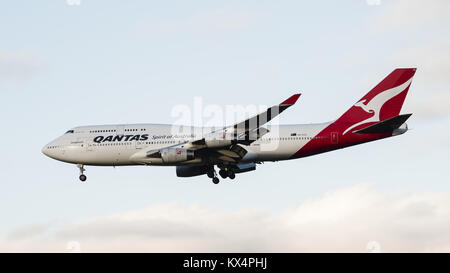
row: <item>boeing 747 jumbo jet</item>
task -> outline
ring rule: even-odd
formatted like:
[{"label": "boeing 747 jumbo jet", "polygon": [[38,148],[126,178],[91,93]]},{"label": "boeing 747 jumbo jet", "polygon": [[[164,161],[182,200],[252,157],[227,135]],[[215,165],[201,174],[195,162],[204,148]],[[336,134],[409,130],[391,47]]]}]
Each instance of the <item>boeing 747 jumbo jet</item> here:
[{"label": "boeing 747 jumbo jet", "polygon": [[269,108],[264,112],[233,125],[221,128],[181,126],[177,125],[151,124],[105,125],[75,127],[45,146],[42,151],[45,155],[60,161],[76,164],[80,171],[79,180],[86,181],[84,165],[100,166],[148,165],[163,166],[176,166],[177,177],[192,177],[206,174],[216,184],[220,182],[215,169],[215,165],[219,170],[218,174],[223,178],[235,179],[235,174],[256,170],[256,165],[265,161],[276,161],[296,159],[402,134],[409,130],[405,122],[412,114],[399,114],[415,73],[415,68],[396,69],[335,121],[316,124],[262,126],[295,103],[301,95],[296,93],[278,105]]}]

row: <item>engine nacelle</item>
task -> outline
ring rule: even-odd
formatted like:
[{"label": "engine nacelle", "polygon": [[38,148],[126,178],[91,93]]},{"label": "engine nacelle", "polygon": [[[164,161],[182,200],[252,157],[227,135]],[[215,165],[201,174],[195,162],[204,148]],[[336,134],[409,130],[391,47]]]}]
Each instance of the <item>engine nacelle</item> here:
[{"label": "engine nacelle", "polygon": [[230,134],[226,134],[222,132],[214,132],[206,135],[205,135],[203,140],[204,142],[203,144],[209,148],[216,148],[230,146],[232,142],[233,136]]},{"label": "engine nacelle", "polygon": [[234,166],[233,170],[235,173],[240,173],[252,171],[256,170],[256,164],[254,163],[241,163]]},{"label": "engine nacelle", "polygon": [[203,175],[207,173],[209,168],[207,166],[203,165],[199,166],[176,166],[176,173],[178,177],[191,177],[196,176]]},{"label": "engine nacelle", "polygon": [[205,139],[205,145],[209,148],[216,148],[230,146],[231,144],[231,140],[223,139]]},{"label": "engine nacelle", "polygon": [[194,151],[181,148],[165,148],[160,150],[161,156],[162,161],[165,163],[176,163],[194,159],[195,158]]}]

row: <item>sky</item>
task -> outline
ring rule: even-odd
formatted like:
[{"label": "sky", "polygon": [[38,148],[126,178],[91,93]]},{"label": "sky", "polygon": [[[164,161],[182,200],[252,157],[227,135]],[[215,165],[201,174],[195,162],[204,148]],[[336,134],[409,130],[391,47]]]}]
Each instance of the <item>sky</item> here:
[{"label": "sky", "polygon": [[[450,171],[448,167],[450,150],[450,2],[445,0],[427,1],[409,0],[285,1],[147,1],[51,0],[45,1],[1,1],[0,6],[0,114],[3,128],[0,140],[2,144],[0,198],[0,252],[130,251],[135,252],[244,252],[421,252],[450,251]],[[199,100],[204,108],[192,123],[208,122],[207,107],[275,105],[296,92],[303,93],[298,102],[278,117],[279,124],[314,123],[334,120],[397,67],[418,67],[401,113],[414,113],[407,123],[411,130],[404,135],[302,159],[258,165],[256,172],[244,173],[215,185],[206,177],[176,178],[174,167],[87,167],[88,183],[80,183],[76,166],[50,159],[41,153],[42,147],[72,127],[84,125],[128,123],[173,123],[178,120],[174,110],[181,106],[194,110]]]}]

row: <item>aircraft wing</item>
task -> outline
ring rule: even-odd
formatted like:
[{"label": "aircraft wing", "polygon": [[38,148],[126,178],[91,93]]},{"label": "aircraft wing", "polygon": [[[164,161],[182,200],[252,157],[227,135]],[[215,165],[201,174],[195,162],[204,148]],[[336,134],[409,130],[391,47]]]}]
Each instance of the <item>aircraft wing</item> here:
[{"label": "aircraft wing", "polygon": [[[136,158],[140,158],[142,162],[146,162],[151,158],[164,158],[164,153],[173,153],[177,156],[195,157],[208,158],[215,161],[233,163],[237,163],[244,157],[247,152],[245,149],[237,144],[243,144],[248,145],[255,141],[270,131],[261,127],[285,110],[296,103],[301,94],[295,94],[290,97],[279,104],[271,107],[265,111],[233,125],[214,131],[205,135],[200,139],[185,142],[157,149],[142,151],[134,155]],[[183,154],[189,151],[188,154]]]},{"label": "aircraft wing", "polygon": [[244,133],[258,129],[262,125],[263,125],[271,120],[285,110],[296,103],[301,94],[295,94],[290,97],[278,105],[273,106],[267,109],[266,111],[235,124],[229,127],[225,128],[225,132],[230,131],[236,134]]},{"label": "aircraft wing", "polygon": [[235,144],[239,143],[248,145],[258,139],[269,131],[266,129],[261,127],[285,110],[296,103],[301,94],[298,93],[293,95],[279,104],[269,108],[265,111],[233,125],[214,131],[206,135],[201,139],[190,142],[194,146],[205,146],[207,147],[220,146],[222,142],[225,147],[228,140]]}]

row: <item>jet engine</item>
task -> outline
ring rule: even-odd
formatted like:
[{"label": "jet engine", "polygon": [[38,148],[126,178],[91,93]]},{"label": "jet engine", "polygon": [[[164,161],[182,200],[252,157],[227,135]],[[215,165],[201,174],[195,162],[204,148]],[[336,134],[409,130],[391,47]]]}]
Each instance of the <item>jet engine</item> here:
[{"label": "jet engine", "polygon": [[205,145],[209,148],[216,148],[230,146],[232,142],[232,135],[219,132],[217,133],[213,133],[208,135],[203,139],[204,145]]},{"label": "jet engine", "polygon": [[230,146],[232,142],[230,141],[232,140],[222,139],[205,139],[205,145],[209,148],[214,148]]},{"label": "jet engine", "polygon": [[199,165],[201,166],[176,166],[176,173],[178,177],[190,177],[202,175],[206,174],[210,168],[210,167],[203,165]]},{"label": "jet engine", "polygon": [[254,163],[241,163],[234,166],[233,171],[236,173],[240,173],[252,171],[256,170],[256,164]]},{"label": "jet engine", "polygon": [[195,158],[194,151],[181,148],[165,148],[160,150],[161,158],[164,163],[174,163],[186,161],[191,160]]}]

